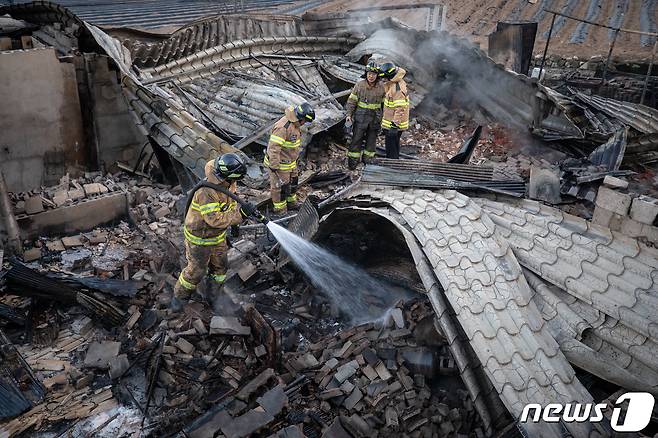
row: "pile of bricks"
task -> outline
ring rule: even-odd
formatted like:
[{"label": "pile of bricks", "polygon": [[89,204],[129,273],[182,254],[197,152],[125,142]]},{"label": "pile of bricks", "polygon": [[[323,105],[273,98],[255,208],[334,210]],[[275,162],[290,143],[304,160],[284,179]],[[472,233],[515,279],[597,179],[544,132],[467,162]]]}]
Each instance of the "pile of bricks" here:
[{"label": "pile of bricks", "polygon": [[128,186],[122,182],[116,181],[112,178],[102,176],[100,172],[88,172],[83,176],[76,179],[70,178],[68,174],[61,178],[58,185],[38,190],[16,194],[13,196],[14,206],[14,212],[17,216],[24,215],[33,215],[52,209],[73,204],[86,199],[92,199],[105,194],[121,190],[125,190]]},{"label": "pile of bricks", "polygon": [[658,199],[644,195],[639,195],[628,192],[628,182],[618,178],[607,176],[604,180],[604,184],[599,189],[596,200],[596,205],[592,219],[593,223],[622,233],[630,237],[638,238],[654,244],[658,243],[658,229],[656,221],[658,214]]},{"label": "pile of bricks", "polygon": [[[385,328],[369,323],[342,331],[309,346],[308,350],[287,355],[282,362],[289,372],[281,377],[286,383],[304,376],[309,379],[308,394],[293,393],[289,396],[292,409],[318,410],[327,417],[321,435],[326,437],[355,436],[373,436],[379,433],[404,433],[408,436],[463,435],[483,436],[479,418],[466,391],[460,388],[448,394],[443,383],[452,380],[459,388],[461,384],[455,364],[441,336],[433,326],[433,313],[428,303],[422,300],[391,310]],[[428,336],[427,327],[428,322],[434,332]],[[304,432],[310,432],[306,426]]]}]

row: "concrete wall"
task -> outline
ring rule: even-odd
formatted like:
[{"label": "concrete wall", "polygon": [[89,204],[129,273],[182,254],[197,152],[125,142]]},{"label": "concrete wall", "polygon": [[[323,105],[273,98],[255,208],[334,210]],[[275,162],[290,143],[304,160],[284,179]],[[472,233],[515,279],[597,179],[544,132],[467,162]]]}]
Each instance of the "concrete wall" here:
[{"label": "concrete wall", "polygon": [[55,183],[63,174],[85,164],[87,155],[82,126],[74,64],[59,62],[53,48],[35,49],[0,52],[0,167],[4,173],[10,191],[21,191]]},{"label": "concrete wall", "polygon": [[110,171],[117,170],[114,166],[117,161],[122,161],[132,165],[136,160],[142,145],[149,141],[138,131],[133,118],[128,111],[128,107],[118,82],[117,73],[108,68],[108,56],[94,56],[90,63],[90,80],[92,84],[93,102],[93,114],[95,122],[95,128],[98,141],[98,160],[102,169]]}]

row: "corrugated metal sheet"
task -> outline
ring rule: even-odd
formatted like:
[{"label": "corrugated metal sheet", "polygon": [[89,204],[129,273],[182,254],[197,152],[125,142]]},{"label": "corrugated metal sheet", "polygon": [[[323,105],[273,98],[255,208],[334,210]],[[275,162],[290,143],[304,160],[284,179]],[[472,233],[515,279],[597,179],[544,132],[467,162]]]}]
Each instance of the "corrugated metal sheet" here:
[{"label": "corrugated metal sheet", "polygon": [[608,116],[618,120],[642,133],[647,134],[658,132],[658,110],[643,105],[610,99],[594,95],[590,96],[576,91],[575,97],[579,100],[596,109],[603,112]]},{"label": "corrugated metal sheet", "polygon": [[240,40],[248,38],[272,36],[295,36],[302,35],[302,24],[299,18],[289,16],[267,15],[228,15],[209,18],[189,24],[173,33],[168,39],[155,43],[143,43],[136,39],[124,39],[124,45],[130,49],[135,65],[140,68],[146,68],[167,63],[192,54],[199,51],[224,44],[230,41]]},{"label": "corrugated metal sheet", "polygon": [[[324,84],[314,64],[304,66],[296,66],[297,70],[314,92],[307,92],[289,87],[285,88],[285,82],[272,80],[268,81],[261,77],[267,75],[267,70],[260,75],[249,75],[237,72],[221,72],[211,78],[206,79],[202,78],[196,79],[181,86],[189,98],[205,112],[221,128],[235,135],[242,137],[248,136],[259,128],[280,118],[287,106],[300,104],[306,101],[313,102],[331,94]],[[310,134],[315,134],[332,126],[343,118],[344,114],[342,107],[335,100],[329,99],[328,101],[315,105],[316,120],[311,126]],[[256,141],[266,146],[268,138],[267,134]],[[171,91],[182,97],[176,88]],[[305,135],[304,142],[308,142],[311,138]]]},{"label": "corrugated metal sheet", "polygon": [[147,28],[153,28],[172,25],[181,25],[202,17],[253,11],[262,11],[275,8],[285,4],[292,3],[293,0],[241,0],[237,1],[225,0],[122,0],[118,1],[100,0],[81,1],[77,0],[60,0],[56,3],[68,8],[80,18],[93,24],[101,26],[127,26]]},{"label": "corrugated metal sheet", "polygon": [[144,77],[150,79],[146,82],[158,81],[175,77],[179,82],[183,82],[202,77],[210,77],[223,68],[256,68],[262,65],[252,58],[270,54],[275,55],[292,55],[303,54],[309,56],[320,54],[343,53],[359,41],[353,38],[297,36],[297,37],[272,37],[254,38],[229,42],[220,46],[210,48],[162,65],[153,68],[142,70]]}]

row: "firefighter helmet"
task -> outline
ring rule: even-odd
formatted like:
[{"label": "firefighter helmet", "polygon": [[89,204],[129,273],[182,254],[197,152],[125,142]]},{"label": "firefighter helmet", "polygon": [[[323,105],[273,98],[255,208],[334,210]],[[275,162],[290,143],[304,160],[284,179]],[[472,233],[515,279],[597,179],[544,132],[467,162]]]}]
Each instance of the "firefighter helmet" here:
[{"label": "firefighter helmet", "polygon": [[245,175],[247,171],[247,167],[242,159],[237,155],[233,153],[226,153],[216,158],[214,165],[214,174],[219,178],[224,180],[231,181],[242,179]]},{"label": "firefighter helmet", "polygon": [[394,64],[390,62],[386,62],[380,66],[380,71],[379,76],[384,78],[387,79],[392,79],[397,73],[398,69]]},{"label": "firefighter helmet", "polygon": [[370,60],[366,66],[366,73],[371,72],[373,72],[379,75],[380,71],[380,68],[376,61],[372,60]]},{"label": "firefighter helmet", "polygon": [[308,102],[304,102],[294,108],[295,115],[300,122],[312,122],[315,118],[315,111]]}]

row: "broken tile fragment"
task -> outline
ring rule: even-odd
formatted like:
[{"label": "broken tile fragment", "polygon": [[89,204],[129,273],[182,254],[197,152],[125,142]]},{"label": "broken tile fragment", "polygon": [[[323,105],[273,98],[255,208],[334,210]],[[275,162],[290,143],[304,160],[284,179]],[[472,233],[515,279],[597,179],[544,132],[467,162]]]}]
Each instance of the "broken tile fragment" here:
[{"label": "broken tile fragment", "polygon": [[108,341],[103,342],[94,342],[89,345],[84,362],[85,367],[93,368],[108,369],[110,360],[118,355],[121,346],[120,342]]},{"label": "broken tile fragment", "polygon": [[247,336],[251,334],[251,330],[250,327],[242,325],[237,317],[233,317],[213,316],[210,323],[210,334],[231,335],[236,335]]},{"label": "broken tile fragment", "polygon": [[111,379],[116,379],[120,377],[130,366],[128,359],[127,354],[121,354],[109,360],[109,374]]}]

